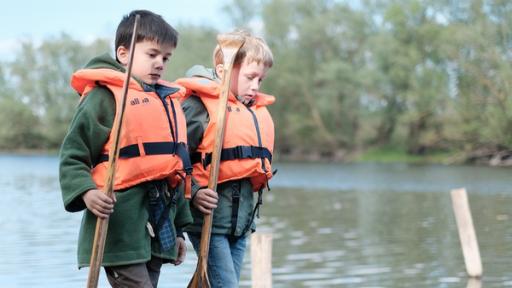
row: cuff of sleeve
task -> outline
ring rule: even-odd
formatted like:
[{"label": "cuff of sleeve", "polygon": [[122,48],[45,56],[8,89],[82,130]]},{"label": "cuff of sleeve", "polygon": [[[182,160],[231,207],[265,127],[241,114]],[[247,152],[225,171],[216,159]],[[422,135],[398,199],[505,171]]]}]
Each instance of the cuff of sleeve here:
[{"label": "cuff of sleeve", "polygon": [[205,188],[198,185],[198,184],[194,178],[192,178],[191,193],[191,200],[193,200],[196,195],[197,191],[203,188]]},{"label": "cuff of sleeve", "polygon": [[176,230],[176,234],[178,238],[179,237],[183,239],[185,239],[185,237],[182,229],[181,228],[177,228]]},{"label": "cuff of sleeve", "polygon": [[68,212],[77,212],[86,209],[86,206],[84,201],[83,200],[82,195],[89,190],[93,189],[97,189],[96,186],[92,185],[86,185],[82,187],[81,187],[74,193],[69,197],[64,200],[64,204],[65,208]]}]

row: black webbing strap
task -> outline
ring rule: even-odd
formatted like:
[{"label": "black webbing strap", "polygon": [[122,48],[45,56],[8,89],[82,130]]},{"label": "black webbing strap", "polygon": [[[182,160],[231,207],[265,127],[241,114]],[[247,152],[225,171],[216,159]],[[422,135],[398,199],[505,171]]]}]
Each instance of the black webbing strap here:
[{"label": "black webbing strap", "polygon": [[[174,154],[179,156],[182,160],[185,171],[192,171],[192,166],[188,152],[187,145],[182,142],[178,143],[174,142],[144,142],[143,145],[145,155],[155,155]],[[133,144],[121,148],[119,154],[119,158],[132,158],[141,156],[138,144]],[[108,154],[102,154],[99,159],[95,166],[103,162],[108,161]]]},{"label": "black webbing strap", "polygon": [[235,235],[237,224],[240,199],[240,194],[241,184],[238,180],[237,182],[233,183],[232,191],[232,203],[231,224],[231,235]]},{"label": "black webbing strap", "polygon": [[[258,124],[258,119],[255,113],[250,107],[246,106],[247,110],[251,113],[255,127],[256,133],[258,140],[258,145],[261,146],[262,146],[262,141],[259,123]],[[258,157],[261,159],[261,163],[263,171],[267,172],[267,169],[265,164],[264,157]]]},{"label": "black webbing strap", "polygon": [[[267,158],[272,163],[272,153],[268,149],[264,147],[250,146],[237,146],[230,148],[225,148],[221,150],[221,161],[225,161],[237,159],[256,158]],[[204,168],[211,164],[212,158],[212,153],[206,153],[202,163]],[[195,156],[193,152],[192,157],[193,160],[192,163],[198,163],[201,159],[201,154]]]},{"label": "black webbing strap", "polygon": [[252,212],[251,217],[249,222],[242,232],[241,235],[242,236],[250,229],[254,220],[254,219],[256,215],[258,219],[259,217],[259,211],[260,207],[262,204],[262,199],[263,189],[260,189],[258,192],[258,199],[253,211]]},{"label": "black webbing strap", "polygon": [[176,151],[176,155],[177,155],[181,158],[184,170],[185,170],[187,175],[190,175],[192,172],[192,165],[187,145],[185,143],[181,142],[177,145]]},{"label": "black webbing strap", "polygon": [[197,163],[201,163],[202,161],[202,154],[199,152],[193,152],[190,154],[190,158],[192,165]]}]

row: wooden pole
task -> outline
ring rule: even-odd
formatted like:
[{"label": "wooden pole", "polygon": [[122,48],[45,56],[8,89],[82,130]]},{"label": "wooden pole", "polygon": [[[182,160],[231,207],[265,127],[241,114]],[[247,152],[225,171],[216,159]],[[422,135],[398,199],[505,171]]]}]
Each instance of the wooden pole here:
[{"label": "wooden pole", "polygon": [[463,188],[451,190],[451,197],[458,230],[460,242],[461,244],[467,273],[470,277],[474,277],[478,278],[482,276],[482,266],[479,248],[474,227],[467,195],[466,190]]},{"label": "wooden pole", "polygon": [[[123,86],[123,92],[121,100],[118,106],[115,120],[112,129],[112,134],[114,137],[109,152],[108,169],[104,187],[103,188],[104,192],[107,196],[112,197],[114,188],[115,170],[117,161],[119,154],[119,141],[124,113],[126,105],[127,92],[131,76],[131,71],[133,60],[137,32],[140,15],[136,15],[134,25],[130,47],[129,56],[129,60],[127,65],[126,76]],[[102,263],[108,227],[108,218],[98,218],[97,220],[94,239],[91,256],[89,273],[87,283],[87,288],[96,288],[98,285],[99,273]]]},{"label": "wooden pole", "polygon": [[251,237],[251,253],[252,275],[252,288],[271,288],[272,286],[272,234],[254,233]]},{"label": "wooden pole", "polygon": [[[226,119],[227,102],[230,89],[230,80],[234,61],[237,53],[246,40],[239,36],[226,34],[222,34],[217,37],[217,41],[222,51],[224,64],[224,70],[222,79],[221,90],[219,101],[217,120],[216,135],[213,149],[209,175],[208,188],[216,192],[221,153],[223,144]],[[209,214],[204,216],[203,224],[201,233],[200,248],[196,270],[192,278],[189,283],[188,287],[194,288],[198,287],[203,288],[210,288],[207,272],[207,263],[209,250],[211,229],[213,215],[213,211]]]},{"label": "wooden pole", "polygon": [[466,288],[481,288],[482,286],[481,280],[479,278],[475,278],[471,277],[470,279],[469,277]]}]

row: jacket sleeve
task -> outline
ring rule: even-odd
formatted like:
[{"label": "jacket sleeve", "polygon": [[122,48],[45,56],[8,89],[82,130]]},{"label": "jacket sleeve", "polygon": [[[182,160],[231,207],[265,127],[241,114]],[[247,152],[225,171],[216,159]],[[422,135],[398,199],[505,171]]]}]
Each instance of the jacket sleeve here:
[{"label": "jacket sleeve", "polygon": [[209,121],[209,116],[207,111],[205,107],[201,101],[198,96],[189,96],[182,104],[182,108],[186,117],[187,131],[188,146],[190,152],[195,152],[202,140],[204,131],[205,131]]},{"label": "jacket sleeve", "polygon": [[[205,107],[201,101],[198,96],[191,96],[182,103],[182,108],[186,117],[188,146],[190,154],[196,151],[202,140],[204,131],[205,131],[209,121],[209,116],[207,111]],[[194,197],[197,191],[201,188],[193,178],[192,180],[192,198]]]},{"label": "jacket sleeve", "polygon": [[183,239],[183,228],[192,223],[193,219],[189,208],[188,201],[184,197],[183,193],[179,193],[176,204],[176,215],[174,219],[174,224],[177,232],[177,236],[181,236]]},{"label": "jacket sleeve", "polygon": [[60,152],[59,177],[64,205],[66,210],[70,212],[74,212],[82,210],[86,208],[85,204],[81,196],[85,192],[96,187],[91,175],[91,169],[101,153],[104,145],[108,139],[113,123],[115,112],[115,102],[113,94],[106,87],[96,87],[87,95],[79,105],[72,120],[68,131],[63,141]]}]

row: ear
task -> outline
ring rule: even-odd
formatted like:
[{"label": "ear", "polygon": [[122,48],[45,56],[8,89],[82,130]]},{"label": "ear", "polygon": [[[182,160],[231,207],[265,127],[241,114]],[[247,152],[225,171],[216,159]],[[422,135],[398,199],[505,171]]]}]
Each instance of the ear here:
[{"label": "ear", "polygon": [[124,66],[126,66],[128,64],[129,56],[129,49],[128,49],[123,46],[119,46],[117,49],[116,54],[118,61]]},{"label": "ear", "polygon": [[216,74],[219,79],[223,79],[224,73],[224,69],[223,64],[219,64],[215,66],[215,70]]}]

